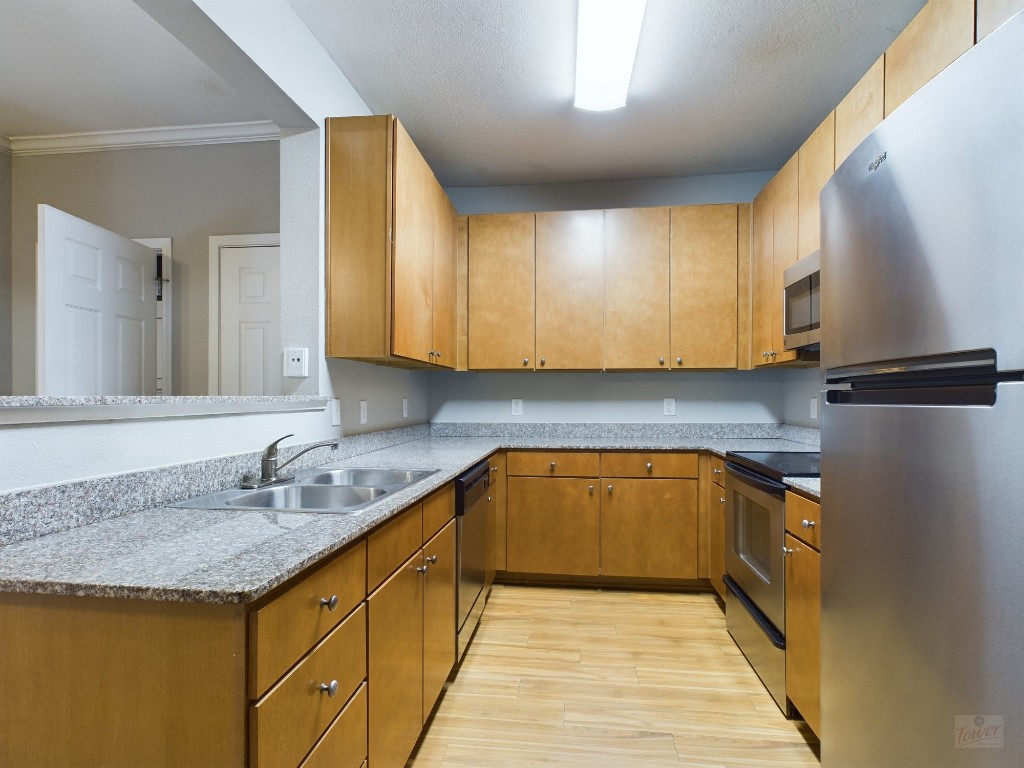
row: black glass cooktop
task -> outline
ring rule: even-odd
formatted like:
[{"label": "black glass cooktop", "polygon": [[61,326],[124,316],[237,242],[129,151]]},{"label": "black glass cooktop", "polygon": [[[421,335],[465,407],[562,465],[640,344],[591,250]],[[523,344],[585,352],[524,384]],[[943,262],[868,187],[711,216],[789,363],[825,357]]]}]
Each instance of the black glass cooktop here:
[{"label": "black glass cooktop", "polygon": [[726,460],[748,468],[776,480],[780,480],[784,477],[820,477],[820,452],[727,452]]}]

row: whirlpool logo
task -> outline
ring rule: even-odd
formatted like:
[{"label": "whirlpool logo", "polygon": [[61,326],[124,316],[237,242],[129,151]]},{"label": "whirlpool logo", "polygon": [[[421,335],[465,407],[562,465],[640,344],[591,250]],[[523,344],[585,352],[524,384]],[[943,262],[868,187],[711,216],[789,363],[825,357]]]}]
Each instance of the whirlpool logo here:
[{"label": "whirlpool logo", "polygon": [[954,726],[955,748],[1002,748],[1004,739],[1004,719],[1002,715],[956,715]]}]

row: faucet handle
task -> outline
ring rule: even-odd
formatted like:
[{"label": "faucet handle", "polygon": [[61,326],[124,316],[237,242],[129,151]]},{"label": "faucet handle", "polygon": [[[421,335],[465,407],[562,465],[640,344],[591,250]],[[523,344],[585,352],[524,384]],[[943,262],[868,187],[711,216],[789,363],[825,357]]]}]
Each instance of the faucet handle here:
[{"label": "faucet handle", "polygon": [[263,455],[263,459],[277,459],[278,444],[285,439],[294,436],[294,433],[283,436],[270,443],[264,450]]}]

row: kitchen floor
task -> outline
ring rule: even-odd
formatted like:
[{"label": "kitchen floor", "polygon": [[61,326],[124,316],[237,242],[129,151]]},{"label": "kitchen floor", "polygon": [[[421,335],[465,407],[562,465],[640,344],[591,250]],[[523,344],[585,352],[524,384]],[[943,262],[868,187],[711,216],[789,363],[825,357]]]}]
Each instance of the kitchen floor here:
[{"label": "kitchen floor", "polygon": [[786,721],[726,631],[724,613],[712,595],[609,591],[496,585],[474,640],[455,681],[450,684],[408,768],[474,768],[582,766],[736,768],[818,766],[816,738],[801,721]]}]

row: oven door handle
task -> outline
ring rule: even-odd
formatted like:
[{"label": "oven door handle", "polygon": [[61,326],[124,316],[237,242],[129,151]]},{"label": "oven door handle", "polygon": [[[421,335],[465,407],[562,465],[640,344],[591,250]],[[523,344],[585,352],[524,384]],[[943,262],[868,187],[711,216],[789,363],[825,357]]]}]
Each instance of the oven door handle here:
[{"label": "oven door handle", "polygon": [[750,485],[774,496],[784,497],[787,486],[748,470],[732,462],[725,462],[725,470],[738,479]]}]

